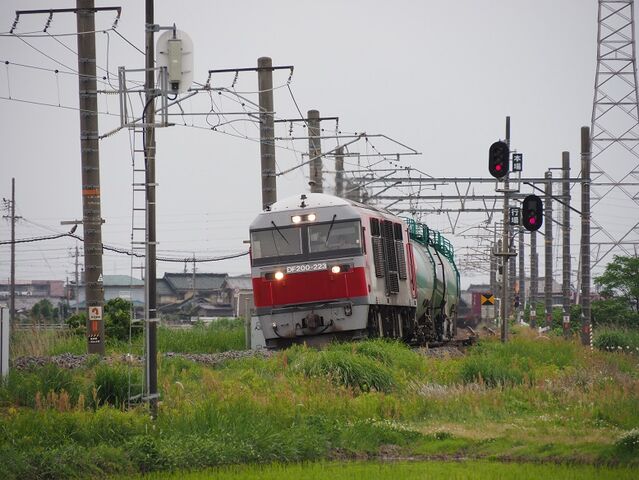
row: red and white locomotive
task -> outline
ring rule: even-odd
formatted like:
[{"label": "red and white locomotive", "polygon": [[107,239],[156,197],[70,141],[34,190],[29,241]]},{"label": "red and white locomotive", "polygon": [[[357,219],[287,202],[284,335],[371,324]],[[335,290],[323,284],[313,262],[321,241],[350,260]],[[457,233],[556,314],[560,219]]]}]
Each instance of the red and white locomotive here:
[{"label": "red and white locomotive", "polygon": [[289,198],[277,202],[257,217],[250,226],[252,281],[256,311],[268,348],[279,348],[295,343],[321,344],[334,339],[356,339],[376,336],[397,338],[410,343],[421,343],[451,339],[455,334],[455,319],[459,296],[459,276],[454,260],[452,246],[439,233],[410,220],[405,220],[380,209],[331,195],[312,193]]}]

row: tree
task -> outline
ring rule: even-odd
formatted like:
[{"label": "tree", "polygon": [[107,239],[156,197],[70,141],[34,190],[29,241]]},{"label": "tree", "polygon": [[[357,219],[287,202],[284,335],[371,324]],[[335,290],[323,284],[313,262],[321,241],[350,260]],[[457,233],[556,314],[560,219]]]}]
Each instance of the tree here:
[{"label": "tree", "polygon": [[128,340],[132,313],[132,305],[130,301],[119,298],[114,298],[105,303],[104,308],[105,334],[107,339],[116,339],[124,341]]},{"label": "tree", "polygon": [[603,274],[594,280],[603,299],[593,302],[592,306],[593,320],[596,324],[613,324],[629,326],[639,326],[639,257],[633,257],[615,256],[612,262],[607,265]]},{"label": "tree", "polygon": [[615,255],[613,261],[607,265],[604,273],[595,279],[595,283],[600,289],[600,294],[607,299],[617,298],[625,300],[634,313],[639,313],[639,257],[627,257]]}]

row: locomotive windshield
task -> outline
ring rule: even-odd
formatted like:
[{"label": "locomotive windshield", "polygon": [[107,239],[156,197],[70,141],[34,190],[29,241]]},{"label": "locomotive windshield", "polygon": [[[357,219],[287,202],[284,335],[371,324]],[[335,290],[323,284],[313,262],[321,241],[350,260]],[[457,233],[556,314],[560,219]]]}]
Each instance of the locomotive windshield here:
[{"label": "locomotive windshield", "polygon": [[281,226],[273,224],[273,228],[262,229],[251,231],[251,242],[252,264],[258,266],[329,259],[342,256],[358,255],[362,253],[361,225],[359,220],[333,221],[328,222],[303,224],[298,226]]},{"label": "locomotive windshield", "polygon": [[361,249],[360,226],[359,221],[334,222],[313,225],[309,225],[308,229],[309,243],[309,253],[314,253],[341,250],[346,250]]},{"label": "locomotive windshield", "polygon": [[283,257],[302,254],[301,227],[279,227],[275,226],[275,228],[266,230],[255,231],[251,232],[251,250],[253,259],[262,259],[276,257]]}]

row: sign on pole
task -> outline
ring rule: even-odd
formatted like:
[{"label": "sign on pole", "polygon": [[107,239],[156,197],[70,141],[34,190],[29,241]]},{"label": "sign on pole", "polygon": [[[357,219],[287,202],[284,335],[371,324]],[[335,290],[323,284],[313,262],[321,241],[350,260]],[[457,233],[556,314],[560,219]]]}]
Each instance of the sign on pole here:
[{"label": "sign on pole", "polygon": [[494,295],[491,293],[483,293],[485,294],[481,294],[481,305],[494,305],[495,299]]},{"label": "sign on pole", "polygon": [[89,306],[89,325],[88,340],[89,344],[98,344],[101,342],[100,335],[100,324],[102,321],[102,306]]}]

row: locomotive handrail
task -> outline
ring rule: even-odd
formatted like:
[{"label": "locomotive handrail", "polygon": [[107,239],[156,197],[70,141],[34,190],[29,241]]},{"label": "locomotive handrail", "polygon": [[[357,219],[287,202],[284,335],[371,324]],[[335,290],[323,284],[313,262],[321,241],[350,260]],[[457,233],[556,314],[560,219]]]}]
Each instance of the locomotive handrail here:
[{"label": "locomotive handrail", "polygon": [[430,246],[446,257],[451,263],[459,280],[459,272],[455,262],[454,253],[454,248],[450,241],[445,237],[439,231],[432,229],[426,225],[409,218],[402,218],[407,224],[410,238],[419,243],[425,246]]}]

